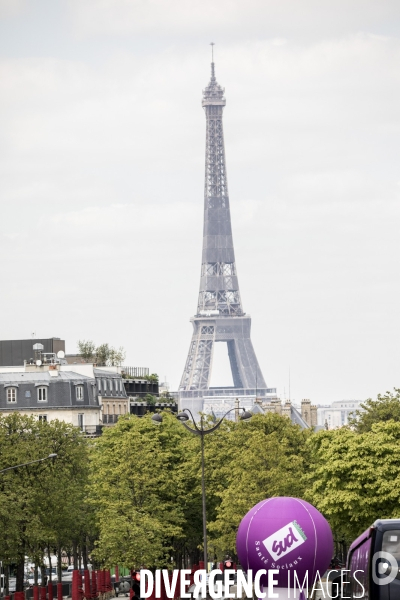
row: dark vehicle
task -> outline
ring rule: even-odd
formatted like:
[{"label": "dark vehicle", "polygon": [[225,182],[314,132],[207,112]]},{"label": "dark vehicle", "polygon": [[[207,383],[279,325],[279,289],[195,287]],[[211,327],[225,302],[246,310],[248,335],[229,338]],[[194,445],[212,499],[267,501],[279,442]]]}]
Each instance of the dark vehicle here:
[{"label": "dark vehicle", "polygon": [[350,571],[346,575],[349,582],[345,587],[343,597],[356,598],[363,600],[400,600],[400,575],[399,571],[400,559],[400,519],[378,520],[352,543],[349,550],[346,569]]},{"label": "dark vehicle", "polygon": [[[124,577],[120,577],[119,581],[113,583],[115,594],[117,598],[119,594],[124,594],[128,596],[129,596],[130,590],[132,586],[132,584],[131,577],[126,577],[122,576]],[[135,592],[136,599],[140,597],[140,593],[136,594],[137,589]]]}]

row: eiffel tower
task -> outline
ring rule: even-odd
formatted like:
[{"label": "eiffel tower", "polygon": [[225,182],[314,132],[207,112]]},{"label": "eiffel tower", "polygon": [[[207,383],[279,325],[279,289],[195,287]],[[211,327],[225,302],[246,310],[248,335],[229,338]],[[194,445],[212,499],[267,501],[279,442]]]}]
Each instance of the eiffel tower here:
[{"label": "eiffel tower", "polygon": [[201,274],[197,313],[191,320],[194,329],[186,363],[179,389],[180,398],[199,398],[207,396],[221,396],[228,388],[210,388],[211,373],[214,347],[216,342],[226,342],[234,386],[228,389],[228,395],[253,395],[263,396],[276,390],[267,388],[254,351],[250,336],[251,318],[243,312],[235,260],[231,224],[223,131],[223,109],[226,103],[223,88],[216,82],[214,61],[212,57],[210,82],[203,92],[202,104],[206,115],[206,138],[203,245]]}]

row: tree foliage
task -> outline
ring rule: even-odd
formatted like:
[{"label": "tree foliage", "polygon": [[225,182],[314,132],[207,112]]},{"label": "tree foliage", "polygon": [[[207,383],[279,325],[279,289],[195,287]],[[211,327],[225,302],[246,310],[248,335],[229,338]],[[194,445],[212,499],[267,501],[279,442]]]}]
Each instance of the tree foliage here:
[{"label": "tree foliage", "polygon": [[[91,492],[100,534],[96,554],[98,559],[108,564],[118,563],[127,566],[172,566],[179,563],[184,553],[197,557],[202,546],[201,464],[200,438],[189,433],[174,417],[165,411],[163,421],[159,427],[155,426],[149,415],[143,418],[128,416],[120,419],[115,427],[106,431],[97,443],[92,458]],[[257,502],[271,495],[303,495],[304,483],[300,475],[306,467],[308,459],[306,445],[308,434],[285,418],[277,415],[256,416],[250,424],[225,421],[217,431],[205,437],[206,460],[207,515],[209,526],[209,544],[220,558],[224,552],[235,552],[235,541],[237,526],[244,515]]]},{"label": "tree foliage", "polygon": [[95,358],[96,351],[96,347],[94,342],[90,340],[78,340],[77,344],[79,351],[79,352],[83,359],[87,362],[93,361]]},{"label": "tree foliage", "polygon": [[308,498],[328,519],[333,529],[349,540],[353,539],[369,526],[378,518],[400,518],[400,423],[389,421],[373,424],[370,431],[360,434],[347,428],[321,432],[310,437],[308,444],[312,458]]},{"label": "tree foliage", "polygon": [[[0,419],[0,469],[55,453],[59,456],[54,464],[50,461],[8,472],[0,476],[0,555],[6,563],[22,563],[26,553],[40,563],[48,548],[65,549],[96,545],[91,559],[105,566],[117,564],[128,567],[181,567],[189,557],[193,563],[199,560],[203,542],[200,437],[189,433],[172,413],[164,410],[162,424],[156,427],[149,414],[142,418],[131,415],[121,416],[116,426],[105,429],[101,437],[89,443],[77,428],[57,421],[44,422],[16,413]],[[208,535],[210,558],[221,559],[226,552],[234,555],[237,526],[251,507],[265,498],[281,495],[302,497],[314,504],[328,519],[334,531],[350,541],[377,518],[400,517],[400,437],[399,390],[365,402],[365,412],[360,413],[353,427],[315,433],[302,430],[285,417],[275,414],[255,415],[248,423],[225,420],[217,430],[204,437]],[[213,423],[204,417],[205,426],[213,427]]]},{"label": "tree foliage", "polygon": [[361,409],[356,411],[353,416],[349,418],[349,423],[357,432],[362,433],[371,431],[373,425],[378,422],[386,422],[392,420],[400,423],[400,389],[395,388],[393,393],[388,391],[384,394],[379,394],[376,400],[370,399],[361,404]]},{"label": "tree foliage", "polygon": [[100,365],[115,366],[120,366],[124,361],[126,357],[126,353],[123,347],[115,348],[107,343],[104,343],[97,346],[92,340],[78,340],[77,345],[82,358],[87,362],[92,361]]},{"label": "tree foliage", "polygon": [[217,554],[236,553],[236,533],[241,520],[251,507],[263,499],[274,496],[304,496],[305,488],[305,479],[304,475],[308,465],[308,455],[306,444],[309,433],[292,424],[288,418],[276,414],[254,415],[249,423],[240,422],[236,423],[226,422],[220,430],[207,439],[207,470],[211,488],[215,490],[214,508],[214,518],[210,525],[211,538]]},{"label": "tree foliage", "polygon": [[162,566],[171,565],[172,539],[183,536],[185,484],[180,466],[184,459],[181,439],[184,433],[175,418],[164,413],[164,422],[158,429],[148,416],[141,418],[130,416],[120,418],[116,426],[105,431],[97,443],[92,458],[91,491],[92,503],[96,510],[99,538],[95,554],[101,562],[107,565],[119,564],[128,567],[143,565]]},{"label": "tree foliage", "polygon": [[90,532],[91,518],[86,505],[86,488],[88,472],[88,450],[86,441],[77,428],[59,421],[44,422],[18,413],[13,413],[7,416],[0,416],[0,469],[36,460],[47,456],[52,453],[57,453],[57,458],[54,463],[50,460],[9,471],[0,475],[0,525],[2,532],[0,539],[0,554],[6,564],[16,563],[21,567],[18,573],[17,586],[22,589],[23,566],[25,553],[31,556],[39,565],[43,560],[44,550],[50,548],[70,547],[75,543],[82,542]]}]

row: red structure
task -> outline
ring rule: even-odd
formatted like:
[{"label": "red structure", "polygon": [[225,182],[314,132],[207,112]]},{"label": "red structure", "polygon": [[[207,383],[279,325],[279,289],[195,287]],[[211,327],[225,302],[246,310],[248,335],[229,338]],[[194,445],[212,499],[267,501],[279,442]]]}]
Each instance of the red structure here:
[{"label": "red structure", "polygon": [[63,600],[63,594],[62,587],[62,583],[57,583],[57,600]]},{"label": "red structure", "polygon": [[72,600],[80,600],[79,589],[79,588],[80,580],[79,582],[80,576],[78,570],[74,569],[72,572]]},{"label": "red structure", "polygon": [[78,578],[79,586],[78,588],[79,600],[83,600],[84,596],[83,585],[82,575],[80,571],[78,571]]},{"label": "red structure", "polygon": [[91,594],[90,575],[89,570],[85,569],[84,572],[84,596],[86,600],[90,600],[91,598]]},{"label": "red structure", "polygon": [[106,592],[109,592],[111,588],[110,571],[105,569],[104,571],[105,589]]},{"label": "red structure", "polygon": [[105,592],[104,574],[104,570],[100,570],[97,572],[97,576],[98,590],[100,594],[104,594]]},{"label": "red structure", "polygon": [[93,569],[92,574],[92,578],[91,593],[91,597],[92,599],[96,599],[98,597],[97,584],[96,572]]}]

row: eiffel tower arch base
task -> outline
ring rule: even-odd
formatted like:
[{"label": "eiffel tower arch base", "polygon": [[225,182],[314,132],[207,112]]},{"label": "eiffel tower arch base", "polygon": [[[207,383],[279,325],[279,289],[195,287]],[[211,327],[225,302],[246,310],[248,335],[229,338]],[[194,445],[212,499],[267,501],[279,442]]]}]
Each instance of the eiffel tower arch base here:
[{"label": "eiffel tower arch base", "polygon": [[[218,342],[227,342],[228,351],[234,387],[238,392],[245,389],[262,390],[267,388],[255,354],[250,336],[251,322],[250,316],[245,315],[240,317],[195,317],[191,319],[194,329],[186,364],[180,387],[180,397],[186,397],[185,391],[190,392],[197,390],[202,394],[210,394],[210,384],[214,344]],[[188,397],[194,397],[189,392]]]}]

